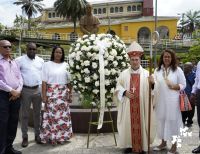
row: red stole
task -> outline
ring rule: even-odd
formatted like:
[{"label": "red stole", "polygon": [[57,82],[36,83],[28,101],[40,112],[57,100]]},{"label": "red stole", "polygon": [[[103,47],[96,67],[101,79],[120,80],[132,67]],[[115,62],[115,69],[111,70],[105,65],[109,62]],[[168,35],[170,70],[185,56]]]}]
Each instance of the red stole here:
[{"label": "red stole", "polygon": [[139,99],[140,93],[140,74],[131,74],[130,83],[130,91],[134,91],[132,90],[135,89],[134,94],[134,99],[130,99],[130,104],[131,126],[132,144],[132,151],[135,152],[142,152],[142,143],[141,128],[140,105],[140,97]]}]

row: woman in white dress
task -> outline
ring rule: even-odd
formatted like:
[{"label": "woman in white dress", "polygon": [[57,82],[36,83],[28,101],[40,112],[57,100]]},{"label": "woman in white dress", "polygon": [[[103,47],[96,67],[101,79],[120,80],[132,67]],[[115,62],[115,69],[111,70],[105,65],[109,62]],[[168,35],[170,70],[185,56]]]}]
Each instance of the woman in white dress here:
[{"label": "woman in white dress", "polygon": [[67,72],[68,65],[64,60],[64,52],[63,48],[59,47],[55,47],[52,52],[51,59],[50,61],[45,63],[43,67],[42,78],[42,97],[44,104],[45,102],[45,107],[43,115],[43,121],[41,130],[40,134],[41,140],[42,143],[46,143],[48,142],[54,145],[60,143],[58,144],[63,144],[63,143],[71,138],[73,133],[72,132],[72,126],[70,113],[69,104],[71,101],[71,87],[69,81],[70,83],[70,75],[68,71]]},{"label": "woman in white dress", "polygon": [[[154,73],[154,80],[151,81],[155,84],[154,88],[155,92],[155,108],[157,124],[157,128],[158,136],[162,141],[160,145],[154,148],[155,151],[159,151],[167,148],[167,140],[173,141],[173,136],[178,136],[180,133],[180,128],[183,126],[182,121],[181,113],[179,105],[179,91],[185,88],[186,84],[186,80],[183,72],[180,67],[177,66],[176,58],[175,53],[171,50],[164,50],[164,51],[161,55],[159,63],[157,68]],[[172,154],[176,152],[177,146],[175,141],[168,152],[168,154]]]}]

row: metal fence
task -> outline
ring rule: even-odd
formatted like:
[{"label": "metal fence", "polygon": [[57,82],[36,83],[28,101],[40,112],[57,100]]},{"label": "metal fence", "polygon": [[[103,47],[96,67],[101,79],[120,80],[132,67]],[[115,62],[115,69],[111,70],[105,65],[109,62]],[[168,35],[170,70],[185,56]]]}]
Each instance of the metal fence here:
[{"label": "metal fence", "polygon": [[[46,55],[36,54],[43,59],[44,59],[45,62],[50,60],[50,55]],[[142,67],[147,68],[148,68],[149,64],[149,60],[142,60],[141,63]],[[13,58],[19,57],[19,53],[13,53],[11,54]],[[68,60],[68,56],[67,57],[66,55],[65,60],[67,63],[69,59]]]}]

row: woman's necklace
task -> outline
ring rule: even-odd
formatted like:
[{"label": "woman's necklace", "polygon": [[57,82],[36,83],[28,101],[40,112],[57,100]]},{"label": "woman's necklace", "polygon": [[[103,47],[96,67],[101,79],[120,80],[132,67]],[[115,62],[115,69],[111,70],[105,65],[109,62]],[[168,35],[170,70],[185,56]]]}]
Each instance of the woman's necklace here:
[{"label": "woman's necklace", "polygon": [[168,76],[170,71],[170,67],[167,68],[163,67],[163,78],[166,80]]}]

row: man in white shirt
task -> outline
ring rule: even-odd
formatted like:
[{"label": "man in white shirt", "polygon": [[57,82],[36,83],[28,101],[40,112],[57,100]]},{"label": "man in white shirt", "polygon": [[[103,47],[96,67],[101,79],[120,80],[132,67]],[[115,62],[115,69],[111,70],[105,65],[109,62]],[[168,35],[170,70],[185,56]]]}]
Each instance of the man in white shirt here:
[{"label": "man in white shirt", "polygon": [[[200,128],[200,60],[197,65],[196,75],[195,82],[192,89],[192,94],[191,99],[193,103],[195,98],[196,99],[197,113],[198,124]],[[192,153],[200,153],[200,144],[198,147],[193,150],[192,149]],[[200,136],[200,130],[199,132],[199,138]]]},{"label": "man in white shirt", "polygon": [[28,145],[28,133],[27,135],[28,129],[28,124],[30,109],[31,104],[32,102],[33,110],[34,127],[35,131],[35,139],[36,143],[40,143],[39,132],[40,134],[40,122],[41,102],[41,89],[40,91],[41,85],[41,75],[42,69],[44,62],[44,60],[36,55],[37,49],[37,47],[35,43],[28,43],[27,46],[27,54],[17,58],[16,60],[19,66],[23,79],[23,87],[21,95],[21,108],[20,112],[21,126],[22,136],[23,140],[21,146],[23,147],[27,147]]}]

